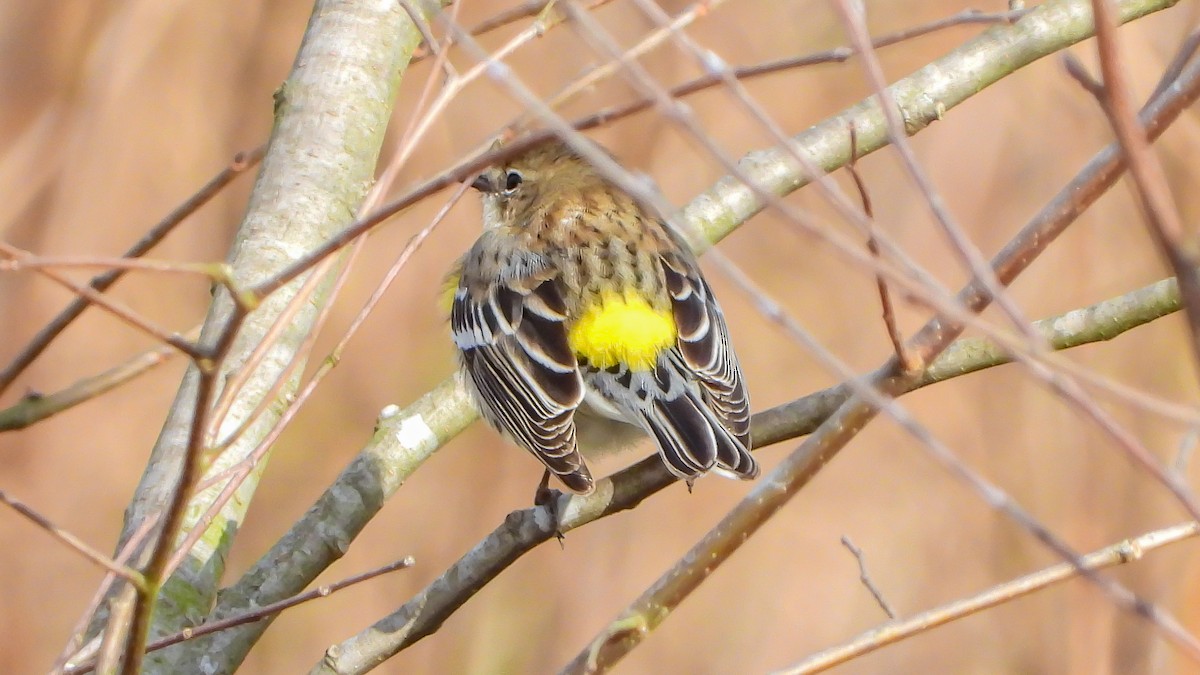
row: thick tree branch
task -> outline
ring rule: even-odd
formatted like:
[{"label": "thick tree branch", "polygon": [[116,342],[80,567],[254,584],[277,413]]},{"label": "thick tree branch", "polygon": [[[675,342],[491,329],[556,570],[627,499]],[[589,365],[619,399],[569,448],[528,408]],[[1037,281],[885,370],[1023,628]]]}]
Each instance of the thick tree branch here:
[{"label": "thick tree branch", "polygon": [[[291,74],[276,94],[276,124],[246,214],[229,257],[237,286],[244,287],[269,277],[347,226],[371,183],[401,75],[421,37],[400,6],[379,2],[319,0]],[[154,636],[172,632],[208,613],[235,532],[252,497],[265,461],[260,463],[213,522],[164,589],[155,612]],[[145,520],[163,512],[170,503],[192,423],[199,410],[197,396],[198,371],[193,367],[186,375],[128,512],[122,542]],[[297,385],[298,371],[281,383],[280,375],[304,356],[296,351],[304,344],[327,293],[320,287],[314,295],[302,301],[265,357],[253,365],[217,435],[240,426],[268,395],[286,399]],[[302,278],[269,297],[247,317],[224,359],[216,381],[223,386],[227,377],[247,367],[247,359],[293,303]],[[213,463],[208,472],[217,473],[240,461],[274,425],[280,407],[271,405]],[[217,344],[238,312],[234,299],[224,290],[216,295],[200,339],[203,345]],[[146,665],[147,672],[197,672],[198,655],[181,649],[155,653]],[[180,531],[160,533],[172,543],[193,527],[219,491],[219,486],[193,496]],[[102,613],[93,624],[93,634],[106,618]]]}]

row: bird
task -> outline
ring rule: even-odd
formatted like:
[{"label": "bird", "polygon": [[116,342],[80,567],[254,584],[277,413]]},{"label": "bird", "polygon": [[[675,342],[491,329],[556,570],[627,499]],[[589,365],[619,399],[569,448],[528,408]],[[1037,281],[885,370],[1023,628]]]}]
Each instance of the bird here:
[{"label": "bird", "polygon": [[447,293],[451,288],[450,329],[468,391],[484,419],[508,439],[533,454],[544,466],[543,490],[551,473],[574,494],[590,494],[596,484],[586,460],[630,447],[649,435],[667,469],[691,488],[695,478],[710,472],[738,479],[755,479],[760,469],[751,454],[749,396],[723,313],[690,248],[672,227],[649,212],[561,139],[552,138],[482,172],[471,185],[482,194],[484,230],[447,276]]}]

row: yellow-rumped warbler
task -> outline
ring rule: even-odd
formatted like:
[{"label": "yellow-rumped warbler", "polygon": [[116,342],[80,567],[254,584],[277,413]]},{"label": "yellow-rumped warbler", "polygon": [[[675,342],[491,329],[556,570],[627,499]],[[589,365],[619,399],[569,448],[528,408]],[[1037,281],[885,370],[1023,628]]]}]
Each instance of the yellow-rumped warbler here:
[{"label": "yellow-rumped warbler", "polygon": [[518,444],[531,452],[573,492],[589,494],[595,484],[583,456],[625,447],[644,434],[652,436],[669,471],[688,482],[709,471],[749,480],[759,473],[750,452],[748,397],[723,315],[689,248],[670,227],[650,215],[559,139],[540,144],[500,167],[489,168],[472,185],[483,193],[485,230],[458,265],[451,311],[451,328],[467,384],[485,420]]}]

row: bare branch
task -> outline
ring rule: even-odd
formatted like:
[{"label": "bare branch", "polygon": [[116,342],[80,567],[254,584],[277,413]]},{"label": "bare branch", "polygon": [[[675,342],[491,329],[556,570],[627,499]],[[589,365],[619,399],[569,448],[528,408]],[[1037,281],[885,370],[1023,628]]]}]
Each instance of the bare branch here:
[{"label": "bare branch", "polygon": [[[213,198],[239,175],[257,164],[261,159],[266,146],[261,146],[253,150],[236,155],[230,165],[218,173],[196,192],[150,229],[145,236],[126,251],[123,257],[130,258],[140,257],[152,249],[181,222]],[[89,306],[90,302],[85,296],[77,298],[64,310],[36,334],[25,348],[0,374],[0,393],[4,392],[11,384],[49,345],[57,335]],[[103,293],[123,275],[125,271],[116,269],[93,278],[88,285],[97,292]]]},{"label": "bare branch", "polygon": [[[1102,103],[1127,161],[1144,216],[1162,254],[1170,264],[1177,277],[1191,334],[1194,365],[1200,372],[1200,239],[1194,231],[1185,228],[1167,181],[1166,173],[1150,146],[1150,140],[1138,120],[1132,94],[1122,64],[1121,49],[1117,34],[1118,21],[1108,0],[1092,0],[1101,68],[1104,79]],[[1186,43],[1182,55],[1190,50]]]},{"label": "bare branch", "polygon": [[[982,593],[897,621],[893,621],[866,632],[842,645],[812,655],[794,666],[777,671],[774,675],[800,675],[820,672],[904,639],[1030,594],[1061,582],[1079,577],[1081,573],[1074,563],[1064,562],[996,586]],[[1079,566],[1088,571],[1095,571],[1140,560],[1147,552],[1200,535],[1200,524],[1189,522],[1143,534],[1080,557]]]},{"label": "bare branch", "polygon": [[859,577],[862,584],[869,591],[876,602],[889,618],[895,619],[897,614],[887,601],[870,576],[866,567],[865,557],[861,549],[856,546],[848,537],[843,535],[840,543],[855,557],[859,570]]},{"label": "bare branch", "polygon": [[7,505],[53,537],[98,566],[140,587],[144,587],[145,581],[141,574],[102,554],[71,533],[55,525],[47,518],[28,505],[0,490],[0,501]]},{"label": "bare branch", "polygon": [[[51,416],[99,396],[164,363],[179,352],[170,346],[160,346],[139,355],[102,373],[81,380],[60,391],[49,394],[34,393],[28,394],[15,404],[0,411],[0,432],[23,429]],[[189,332],[184,338],[191,340],[199,334],[198,329]]]}]

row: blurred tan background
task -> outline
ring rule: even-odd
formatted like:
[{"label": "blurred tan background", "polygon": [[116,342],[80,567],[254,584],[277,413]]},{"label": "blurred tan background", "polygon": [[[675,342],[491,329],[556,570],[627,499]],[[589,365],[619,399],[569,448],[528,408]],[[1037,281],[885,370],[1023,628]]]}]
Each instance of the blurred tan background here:
[{"label": "blurred tan background", "polygon": [[[260,0],[55,2],[12,0],[0,4],[0,237],[41,254],[117,255],[231,158],[267,138],[273,90],[285,79],[311,3]],[[846,639],[884,620],[839,538],[845,534],[864,550],[874,581],[903,615],[964,596],[1054,561],[1053,555],[932,462],[921,444],[880,418],[625,662],[623,672],[760,673]],[[382,673],[541,673],[553,671],[676,559],[749,489],[743,484],[710,478],[691,495],[677,485],[632,511],[595,523],[525,557],[458,612],[440,631],[378,669]],[[1100,434],[1018,366],[943,383],[902,402],[957,454],[1081,551],[1183,519],[1181,509]],[[442,271],[478,232],[479,206],[468,198],[425,245],[277,448],[228,567],[234,579],[305,510],[368,438],[380,407],[410,402],[451,371],[453,355],[435,299]],[[244,673],[301,673],[327,648],[397,607],[515,509],[527,506],[541,468],[478,424],[425,465],[322,581],[333,581],[411,554],[418,566],[285,613],[250,655]],[[986,255],[994,253],[1111,136],[1095,103],[1049,58],[985,91],[915,139],[914,145],[943,197]],[[1075,581],[937,630],[857,661],[838,672],[1183,672],[1192,670],[1142,622],[1120,613],[1091,585]],[[24,431],[0,435],[0,486],[102,551],[111,551],[125,507],[178,383],[183,363],[177,359],[136,382]],[[829,246],[764,213],[721,245],[832,351],[859,372],[875,367],[889,354],[873,280],[840,260]],[[39,672],[49,667],[102,576],[100,571],[7,509],[0,514],[0,673]],[[1015,284],[1013,295],[1031,317],[1051,315],[1122,293],[1166,276],[1124,185],[1103,199]],[[828,2],[744,0],[719,7],[688,31],[702,44],[738,65],[833,47],[845,41]],[[746,369],[756,409],[778,404],[836,382],[811,356],[767,321],[719,271],[709,268]],[[1176,316],[1102,344],[1074,350],[1067,357],[1113,379],[1171,400],[1195,402],[1197,378]],[[684,203],[723,173],[703,150],[650,111],[592,134],[633,168],[649,172],[674,204]],[[27,391],[52,392],[153,346],[149,339],[92,309],[0,401],[6,407]],[[952,289],[966,278],[892,153],[884,152],[861,162],[881,225]],[[790,71],[746,84],[784,129],[796,133],[868,93],[854,62]],[[401,175],[401,187],[440,170],[509,120],[520,108],[493,85],[478,81],[452,105]],[[1200,631],[1197,544],[1185,542],[1115,574],[1176,614],[1193,633]],[[360,260],[312,360],[324,356],[406,241],[439,208],[439,195],[382,227]],[[70,297],[29,273],[0,273],[0,361],[6,362]],[[252,181],[247,175],[172,235],[152,257],[191,262],[223,259]],[[185,331],[203,318],[209,289],[195,278],[132,275],[113,294],[163,325]],[[1196,4],[1185,4],[1121,31],[1138,94],[1148,93],[1186,28],[1196,23]],[[550,94],[597,60],[565,26],[524,48],[510,63],[541,94]],[[1190,110],[1158,145],[1186,221],[1200,214],[1195,158],[1200,152],[1200,123]],[[689,98],[706,130],[734,157],[770,143],[767,135],[720,91]],[[894,2],[868,2],[873,32],[884,33],[973,7],[1001,11],[1006,3]],[[981,30],[960,26],[882,52],[889,79],[902,77]],[[1104,397],[1103,406],[1166,461],[1175,455],[1186,429]],[[629,3],[615,2],[596,15],[628,45],[651,26]],[[691,59],[668,45],[644,60],[661,82],[676,83],[698,74]],[[598,87],[567,110],[576,114],[631,97],[634,90],[619,82]],[[431,64],[422,62],[407,74],[397,116],[404,123]],[[461,7],[467,26],[509,5],[489,0]],[[807,189],[788,201],[825,217],[829,210]],[[911,332],[926,314],[906,305],[899,320]],[[796,442],[760,453],[769,470]],[[509,26],[482,39],[493,48],[517,29]],[[1092,64],[1093,44],[1073,50]]]}]

